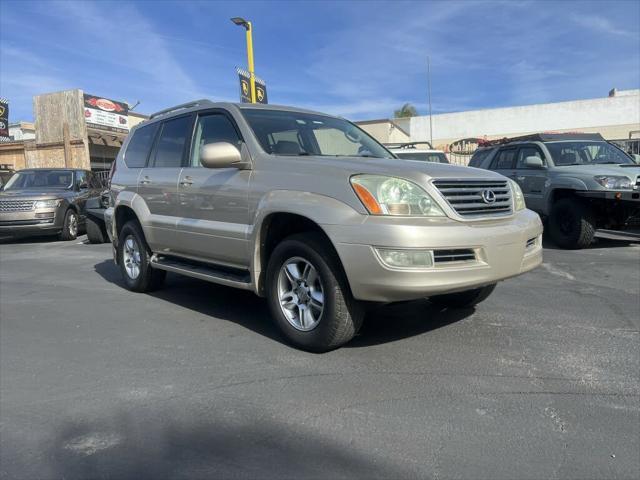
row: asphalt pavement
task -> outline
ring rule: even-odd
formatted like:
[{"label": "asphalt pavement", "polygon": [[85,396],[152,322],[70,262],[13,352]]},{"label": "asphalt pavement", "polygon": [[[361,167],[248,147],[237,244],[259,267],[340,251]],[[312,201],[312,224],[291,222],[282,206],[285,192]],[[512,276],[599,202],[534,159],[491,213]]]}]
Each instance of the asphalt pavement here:
[{"label": "asphalt pavement", "polygon": [[165,288],[155,294],[135,294],[123,289],[109,246],[38,239],[0,244],[0,477],[10,479],[386,478],[537,479],[543,478],[640,479],[640,245],[605,240],[583,251],[565,251],[546,246],[544,265],[532,273],[501,283],[491,297],[474,310],[439,310],[425,300],[378,308],[367,317],[362,333],[343,349],[325,354],[309,354],[289,347],[270,322],[265,301],[249,293],[169,274]]}]

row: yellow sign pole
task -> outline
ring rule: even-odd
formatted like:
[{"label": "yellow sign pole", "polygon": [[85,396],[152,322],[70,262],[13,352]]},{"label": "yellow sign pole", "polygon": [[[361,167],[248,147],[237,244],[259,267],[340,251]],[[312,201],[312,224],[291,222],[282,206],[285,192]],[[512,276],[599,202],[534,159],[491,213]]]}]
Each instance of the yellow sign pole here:
[{"label": "yellow sign pole", "polygon": [[253,50],[252,33],[252,25],[250,21],[247,21],[246,34],[247,50],[248,64],[248,68],[250,75],[250,79],[251,99],[252,103],[256,103],[256,92],[255,83],[254,62]]}]

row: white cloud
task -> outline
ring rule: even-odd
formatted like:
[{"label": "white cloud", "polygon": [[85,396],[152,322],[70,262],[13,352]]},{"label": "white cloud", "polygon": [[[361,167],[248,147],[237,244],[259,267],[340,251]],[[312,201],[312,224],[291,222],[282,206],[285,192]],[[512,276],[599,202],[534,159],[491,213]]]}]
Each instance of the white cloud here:
[{"label": "white cloud", "polygon": [[634,32],[617,26],[609,20],[601,16],[590,15],[586,14],[579,15],[574,13],[570,18],[574,22],[579,25],[595,31],[607,34],[631,38],[638,38],[638,32]]}]

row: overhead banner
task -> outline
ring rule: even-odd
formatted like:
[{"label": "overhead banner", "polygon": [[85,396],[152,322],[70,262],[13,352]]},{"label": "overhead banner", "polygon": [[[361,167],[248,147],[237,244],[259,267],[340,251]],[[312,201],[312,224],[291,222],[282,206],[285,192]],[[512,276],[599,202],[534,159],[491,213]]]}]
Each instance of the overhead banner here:
[{"label": "overhead banner", "polygon": [[0,142],[6,142],[11,140],[9,134],[9,104],[8,100],[4,98],[0,98]]},{"label": "overhead banner", "polygon": [[[240,68],[236,68],[239,77],[240,85],[240,98],[242,103],[251,103],[250,73],[245,70]],[[255,77],[256,99],[257,103],[267,104],[268,102],[266,84],[263,80],[257,77]]]},{"label": "overhead banner", "polygon": [[125,103],[116,101],[84,93],[84,115],[87,126],[96,129],[127,134],[129,132],[128,115],[129,106]]}]

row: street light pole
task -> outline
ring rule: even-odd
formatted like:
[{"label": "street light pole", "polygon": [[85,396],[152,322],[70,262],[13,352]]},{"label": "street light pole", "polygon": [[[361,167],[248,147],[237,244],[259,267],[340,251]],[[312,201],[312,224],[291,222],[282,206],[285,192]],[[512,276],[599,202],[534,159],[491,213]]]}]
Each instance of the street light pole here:
[{"label": "street light pole", "polygon": [[253,42],[252,41],[252,26],[251,22],[244,19],[240,17],[235,17],[230,20],[235,24],[244,27],[246,31],[247,56],[248,64],[248,69],[250,77],[251,102],[256,103],[255,73],[254,68]]},{"label": "street light pole", "polygon": [[430,58],[431,57],[427,56],[428,79],[428,92],[429,110],[430,132],[430,143],[433,149],[433,137],[432,118],[432,114],[431,91],[431,86],[430,63]]}]

